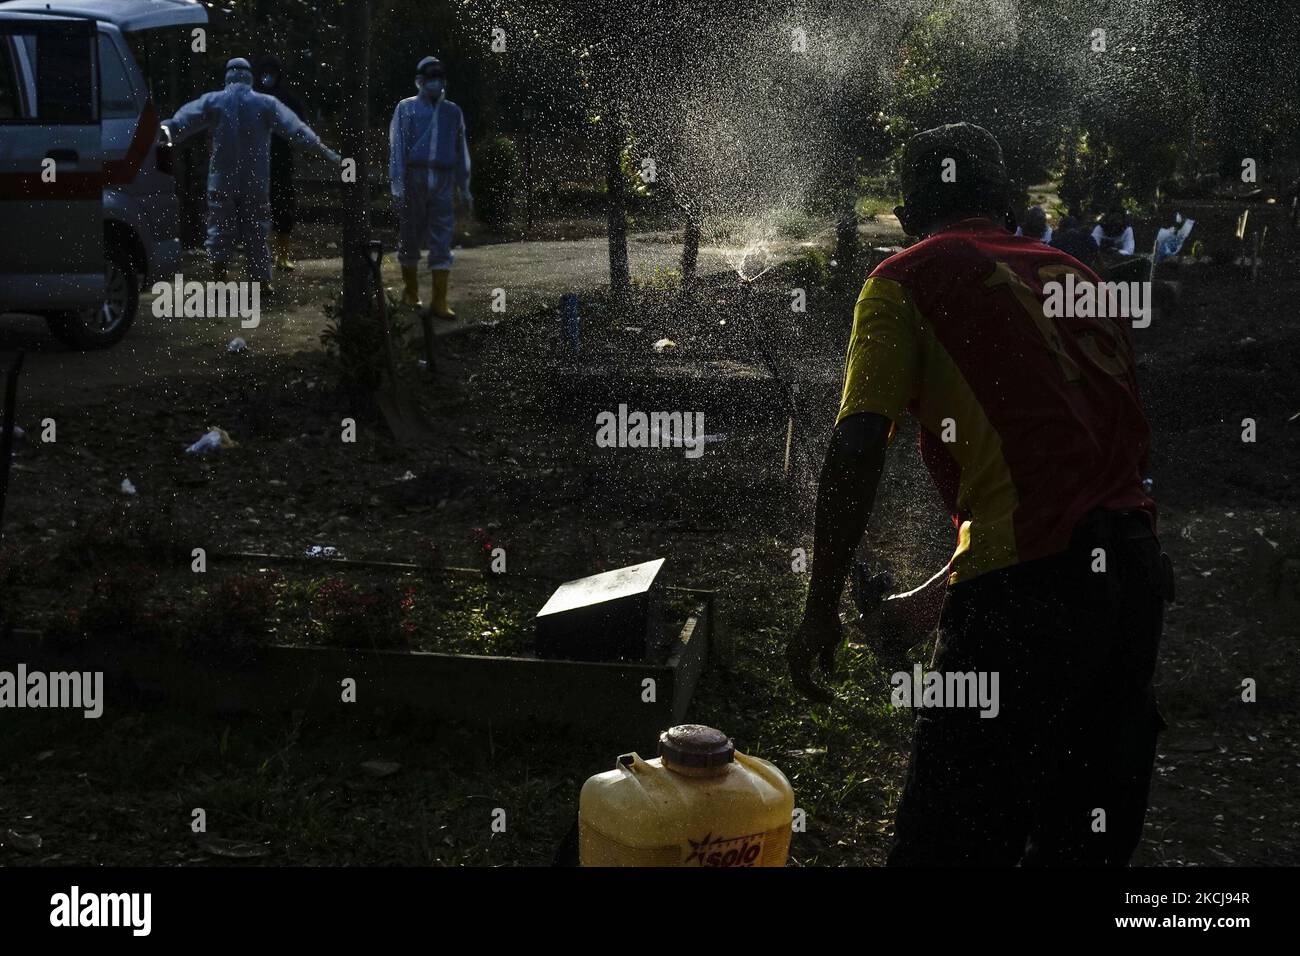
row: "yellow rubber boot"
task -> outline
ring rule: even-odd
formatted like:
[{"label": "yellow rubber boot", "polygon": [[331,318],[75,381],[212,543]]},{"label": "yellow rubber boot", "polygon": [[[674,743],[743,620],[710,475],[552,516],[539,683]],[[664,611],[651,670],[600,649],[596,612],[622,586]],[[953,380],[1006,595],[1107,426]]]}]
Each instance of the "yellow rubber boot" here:
[{"label": "yellow rubber boot", "polygon": [[275,263],[276,268],[288,271],[294,271],[296,267],[290,256],[290,235],[286,233],[274,233]]},{"label": "yellow rubber boot", "polygon": [[413,266],[402,266],[401,270],[404,288],[402,304],[416,308],[421,308],[423,304],[420,300],[419,295],[418,270]]},{"label": "yellow rubber boot", "polygon": [[432,299],[432,313],[441,319],[452,320],[456,319],[456,313],[449,307],[447,299],[449,270],[445,269],[437,269],[432,271],[433,286]]}]

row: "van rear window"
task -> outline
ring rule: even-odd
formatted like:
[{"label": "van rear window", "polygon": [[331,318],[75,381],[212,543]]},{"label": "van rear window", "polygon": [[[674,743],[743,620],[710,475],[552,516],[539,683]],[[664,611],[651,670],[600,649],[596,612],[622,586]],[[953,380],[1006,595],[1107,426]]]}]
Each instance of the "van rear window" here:
[{"label": "van rear window", "polygon": [[30,122],[54,124],[90,124],[98,122],[99,110],[96,45],[93,33],[65,32],[49,29],[36,29],[25,33],[26,24],[22,24],[16,32],[13,28],[0,33],[0,122]]},{"label": "van rear window", "polygon": [[14,39],[10,37],[0,37],[0,120],[12,120],[30,118],[26,103],[18,60],[13,48]]}]

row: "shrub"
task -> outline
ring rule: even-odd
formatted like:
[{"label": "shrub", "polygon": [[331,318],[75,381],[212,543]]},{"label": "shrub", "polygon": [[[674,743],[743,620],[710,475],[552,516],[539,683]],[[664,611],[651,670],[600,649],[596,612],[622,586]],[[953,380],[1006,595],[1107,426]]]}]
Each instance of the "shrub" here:
[{"label": "shrub", "polygon": [[361,648],[384,648],[403,647],[407,642],[407,636],[402,627],[403,602],[407,595],[398,596],[383,587],[363,589],[338,578],[324,580],[317,588],[313,596],[313,615],[322,625],[324,642],[333,646]]},{"label": "shrub", "polygon": [[1093,129],[1066,140],[1062,151],[1059,195],[1066,206],[1099,214],[1120,207],[1132,209],[1153,200],[1159,183],[1174,171],[1175,152],[1167,143],[1153,141],[1140,130],[1122,130],[1097,124]]},{"label": "shrub", "polygon": [[146,618],[147,599],[156,582],[157,574],[142,565],[114,567],[99,574],[92,583],[91,592],[80,619],[84,633],[91,635],[121,635],[132,630]]},{"label": "shrub", "polygon": [[511,220],[515,186],[518,174],[518,158],[516,148],[512,140],[505,136],[497,136],[486,143],[480,150],[474,165],[474,189],[477,217],[492,228],[498,229]]},{"label": "shrub", "polygon": [[812,291],[825,288],[830,282],[829,258],[823,250],[815,248],[805,250],[788,264],[791,287]]},{"label": "shrub", "polygon": [[201,599],[186,619],[186,647],[219,656],[241,656],[268,643],[271,632],[271,624],[278,600],[278,590],[282,577],[277,573],[259,573],[232,576],[220,579]]},{"label": "shrub", "polygon": [[[345,388],[368,392],[378,389],[382,380],[386,354],[383,331],[380,323],[370,316],[360,316],[344,321],[340,302],[326,304],[325,311],[329,320],[319,339],[328,358],[337,364],[341,385]],[[396,351],[400,347],[406,327],[397,324],[397,302],[389,296],[389,321]]]},{"label": "shrub", "polygon": [[641,272],[634,276],[632,280],[633,288],[641,292],[671,292],[679,290],[682,284],[680,269],[670,267],[656,266],[649,272]]},{"label": "shrub", "polygon": [[792,209],[781,210],[776,216],[774,224],[777,235],[783,238],[797,241],[807,239],[811,232],[810,224],[807,217],[800,212]]}]

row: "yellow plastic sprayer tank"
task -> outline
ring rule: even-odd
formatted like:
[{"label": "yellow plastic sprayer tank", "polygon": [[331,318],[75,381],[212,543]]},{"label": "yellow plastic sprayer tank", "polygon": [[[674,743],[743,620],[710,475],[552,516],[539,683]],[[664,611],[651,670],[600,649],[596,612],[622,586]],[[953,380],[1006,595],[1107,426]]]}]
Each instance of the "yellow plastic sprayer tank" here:
[{"label": "yellow plastic sprayer tank", "polygon": [[769,762],[737,752],[732,741],[721,731],[690,723],[672,728],[660,735],[657,758],[647,761],[634,752],[618,757],[615,769],[588,778],[580,794],[579,823],[580,858],[582,866],[785,866],[789,852],[795,796],[784,774]]}]

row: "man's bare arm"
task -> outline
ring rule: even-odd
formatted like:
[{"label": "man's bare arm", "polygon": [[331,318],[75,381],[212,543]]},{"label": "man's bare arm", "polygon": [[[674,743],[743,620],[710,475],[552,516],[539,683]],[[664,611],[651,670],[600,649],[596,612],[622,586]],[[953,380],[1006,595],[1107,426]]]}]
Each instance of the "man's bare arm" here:
[{"label": "man's bare arm", "polygon": [[870,517],[883,466],[891,422],[887,417],[866,412],[848,417],[835,426],[820,477],[816,510],[812,576],[802,625],[787,647],[792,679],[800,690],[814,699],[829,700],[831,695],[812,680],[813,661],[819,660],[824,671],[830,674],[841,635],[838,614],[839,603],[854,554]]},{"label": "man's bare arm", "polygon": [[821,474],[817,498],[812,575],[807,604],[807,612],[822,614],[836,613],[854,554],[870,517],[883,467],[890,421],[883,416],[867,413],[848,417],[834,429]]}]

